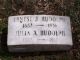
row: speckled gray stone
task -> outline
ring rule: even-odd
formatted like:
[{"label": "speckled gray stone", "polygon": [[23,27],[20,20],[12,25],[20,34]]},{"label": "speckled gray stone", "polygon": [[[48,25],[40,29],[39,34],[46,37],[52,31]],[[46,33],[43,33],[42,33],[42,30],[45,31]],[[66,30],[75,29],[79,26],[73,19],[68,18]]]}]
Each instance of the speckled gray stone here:
[{"label": "speckled gray stone", "polygon": [[19,16],[10,16],[8,20],[8,35],[7,42],[8,48],[10,52],[29,52],[44,51],[56,51],[65,50],[69,50],[72,46],[73,45],[72,40],[71,26],[70,22],[70,18],[66,16],[62,16],[50,15],[21,15]]}]

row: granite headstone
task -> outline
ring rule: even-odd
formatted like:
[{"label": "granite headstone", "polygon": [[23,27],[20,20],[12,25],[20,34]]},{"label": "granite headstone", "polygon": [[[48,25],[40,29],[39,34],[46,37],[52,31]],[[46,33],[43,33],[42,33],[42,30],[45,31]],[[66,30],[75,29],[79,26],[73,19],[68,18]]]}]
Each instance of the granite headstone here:
[{"label": "granite headstone", "polygon": [[20,15],[18,16],[10,16],[8,19],[8,35],[7,42],[8,48],[10,52],[29,52],[44,51],[56,51],[65,50],[69,50],[72,46],[73,45],[72,40],[71,26],[70,22],[70,18],[68,16],[64,16],[50,15]]}]

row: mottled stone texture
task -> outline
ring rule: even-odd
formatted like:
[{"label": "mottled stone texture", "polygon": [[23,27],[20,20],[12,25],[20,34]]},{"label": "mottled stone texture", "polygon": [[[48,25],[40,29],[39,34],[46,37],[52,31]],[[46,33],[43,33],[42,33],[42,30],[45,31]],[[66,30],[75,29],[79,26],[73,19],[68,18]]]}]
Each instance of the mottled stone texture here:
[{"label": "mottled stone texture", "polygon": [[71,26],[70,22],[70,18],[66,16],[62,16],[48,15],[22,15],[18,16],[10,16],[8,22],[8,32],[7,43],[9,50],[9,51],[16,52],[29,52],[44,51],[50,51],[69,50],[73,44],[72,41]]}]

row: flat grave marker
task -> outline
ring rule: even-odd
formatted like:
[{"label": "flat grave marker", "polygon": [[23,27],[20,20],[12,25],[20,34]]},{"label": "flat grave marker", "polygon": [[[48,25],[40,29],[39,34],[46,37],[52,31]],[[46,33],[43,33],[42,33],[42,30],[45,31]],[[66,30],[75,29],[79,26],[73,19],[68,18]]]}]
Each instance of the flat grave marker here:
[{"label": "flat grave marker", "polygon": [[7,42],[8,48],[10,52],[28,52],[43,51],[50,51],[65,50],[69,50],[72,46],[73,45],[72,40],[71,26],[70,22],[70,18],[66,16],[49,15],[48,15],[21,15],[17,16],[10,16],[8,20],[8,35]]}]

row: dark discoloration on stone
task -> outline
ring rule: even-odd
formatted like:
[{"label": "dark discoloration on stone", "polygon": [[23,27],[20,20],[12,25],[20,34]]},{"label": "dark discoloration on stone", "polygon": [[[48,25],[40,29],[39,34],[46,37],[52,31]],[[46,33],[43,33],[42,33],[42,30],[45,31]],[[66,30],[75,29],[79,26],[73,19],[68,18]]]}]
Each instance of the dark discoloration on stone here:
[{"label": "dark discoloration on stone", "polygon": [[[68,45],[44,45],[40,44],[42,45],[37,44],[39,45],[36,44],[34,45],[19,45],[11,46],[7,46],[9,47],[9,51],[12,52],[20,53],[29,52],[43,52],[54,51],[65,51],[71,49],[72,46]],[[64,50],[62,50],[62,49],[63,49]]]}]

